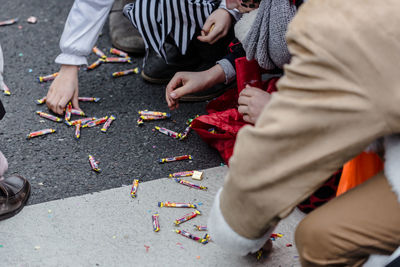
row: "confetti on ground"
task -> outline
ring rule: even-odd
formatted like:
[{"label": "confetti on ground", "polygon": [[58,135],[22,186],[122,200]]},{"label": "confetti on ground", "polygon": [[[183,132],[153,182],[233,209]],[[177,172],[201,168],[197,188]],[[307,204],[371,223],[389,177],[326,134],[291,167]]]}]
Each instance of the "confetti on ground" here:
[{"label": "confetti on ground", "polygon": [[49,208],[48,213],[51,213],[53,211],[50,209]]},{"label": "confetti on ground", "polygon": [[149,251],[150,246],[144,245],[145,249],[146,249],[146,253],[150,252]]},{"label": "confetti on ground", "polygon": [[4,245],[0,245],[0,248],[4,247],[2,246]]},{"label": "confetti on ground", "polygon": [[286,247],[290,247],[294,246],[290,243],[286,244]]},{"label": "confetti on ground", "polygon": [[19,53],[19,56],[22,57],[23,55],[23,53]]},{"label": "confetti on ground", "polygon": [[28,72],[32,73],[30,72],[34,71],[32,69],[28,69]]},{"label": "confetti on ground", "polygon": [[116,236],[115,235],[111,238],[116,239]]},{"label": "confetti on ground", "polygon": [[36,250],[40,250],[40,246],[35,246],[34,249]]},{"label": "confetti on ground", "polygon": [[37,23],[37,18],[33,16],[30,16],[29,19],[28,17],[26,21],[31,24],[33,24]]},{"label": "confetti on ground", "polygon": [[201,257],[200,256],[196,256],[196,259],[200,259]]},{"label": "confetti on ground", "polygon": [[39,186],[43,186],[43,183],[41,182],[38,183]]}]

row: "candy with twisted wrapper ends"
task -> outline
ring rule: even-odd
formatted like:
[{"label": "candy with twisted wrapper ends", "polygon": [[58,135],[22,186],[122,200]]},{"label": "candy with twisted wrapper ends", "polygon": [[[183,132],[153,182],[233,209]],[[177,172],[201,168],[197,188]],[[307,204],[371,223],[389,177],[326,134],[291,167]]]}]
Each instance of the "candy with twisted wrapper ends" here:
[{"label": "candy with twisted wrapper ends", "polygon": [[167,158],[163,158],[159,159],[159,163],[167,163],[177,161],[185,160],[189,160],[193,159],[191,155],[181,155],[183,156],[179,156]]},{"label": "candy with twisted wrapper ends", "polygon": [[195,180],[202,180],[203,172],[199,171],[194,171],[193,176],[192,174],[192,179]]},{"label": "candy with twisted wrapper ends", "polygon": [[10,96],[11,94],[9,87],[3,82],[2,81],[3,94],[7,96]]},{"label": "candy with twisted wrapper ends", "polygon": [[56,116],[40,111],[36,111],[36,115],[37,113],[40,117],[45,118],[52,121],[58,122],[62,122],[62,119]]},{"label": "candy with twisted wrapper ends", "polygon": [[183,216],[184,217],[179,218],[174,221],[175,225],[178,225],[185,222],[190,220],[196,217],[196,216],[201,214],[200,211],[196,210],[192,212]]},{"label": "candy with twisted wrapper ends", "polygon": [[201,225],[194,225],[195,229],[199,231],[207,231],[207,226]]},{"label": "candy with twisted wrapper ends", "polygon": [[27,139],[30,139],[35,137],[44,135],[54,133],[57,131],[54,129],[48,128],[50,129],[45,129],[38,131],[29,133],[27,136]]},{"label": "candy with twisted wrapper ends", "polygon": [[139,69],[137,67],[135,68],[126,70],[117,72],[113,72],[112,75],[112,77],[118,77],[125,76],[131,74],[137,74],[139,73]]},{"label": "candy with twisted wrapper ends", "polygon": [[36,100],[35,99],[35,103],[39,105],[44,104],[46,101],[46,96],[40,99]]},{"label": "candy with twisted wrapper ends", "polygon": [[155,126],[155,129],[159,131],[159,132],[176,139],[179,137],[179,133],[173,131],[165,128],[163,127]]},{"label": "candy with twisted wrapper ends", "polygon": [[191,125],[190,125],[186,127],[183,133],[180,133],[179,136],[180,140],[184,140],[188,135],[191,129]]},{"label": "candy with twisted wrapper ends", "polygon": [[99,102],[101,98],[91,97],[78,97],[78,100],[82,102]]},{"label": "candy with twisted wrapper ends", "polygon": [[69,121],[71,119],[71,115],[72,105],[70,101],[67,105],[67,106],[65,110],[65,118],[63,118],[67,121]]},{"label": "candy with twisted wrapper ends", "polygon": [[114,115],[111,115],[108,119],[104,124],[101,130],[101,131],[105,133],[107,131],[111,124],[116,118]]},{"label": "candy with twisted wrapper ends", "polygon": [[3,26],[15,24],[17,22],[18,22],[19,19],[17,18],[12,18],[14,19],[10,19],[3,21],[0,22],[0,26]]},{"label": "candy with twisted wrapper ends", "polygon": [[81,124],[76,124],[75,127],[75,133],[74,137],[77,139],[81,138],[80,137],[80,134]]},{"label": "candy with twisted wrapper ends", "polygon": [[138,179],[134,179],[132,186],[131,191],[130,193],[132,198],[135,198],[136,196],[136,195],[138,189],[139,181]]},{"label": "candy with twisted wrapper ends", "polygon": [[188,181],[178,178],[173,178],[176,182],[189,187],[202,190],[207,190],[207,187],[203,186],[201,186],[191,183]]},{"label": "candy with twisted wrapper ends", "polygon": [[148,116],[154,116],[167,117],[169,118],[171,116],[170,113],[155,111],[141,110],[143,111],[138,111],[139,115]]},{"label": "candy with twisted wrapper ends", "polygon": [[127,53],[115,48],[111,48],[110,51],[111,54],[118,55],[118,56],[127,58],[130,56]]},{"label": "candy with twisted wrapper ends", "polygon": [[159,219],[159,215],[160,214],[156,213],[152,215],[152,220],[153,230],[154,232],[158,232],[160,229]]},{"label": "candy with twisted wrapper ends", "polygon": [[208,239],[204,238],[198,237],[184,230],[175,229],[175,232],[183,236],[198,242],[202,244],[206,244],[208,243]]},{"label": "candy with twisted wrapper ends", "polygon": [[93,63],[86,68],[86,70],[92,70],[96,68],[102,64],[104,61],[105,63],[105,60],[101,58],[99,59],[98,59]]},{"label": "candy with twisted wrapper ends", "polygon": [[37,78],[39,82],[45,82],[53,80],[57,77],[59,73],[57,72],[46,76],[40,76]]},{"label": "candy with twisted wrapper ends", "polygon": [[87,118],[71,121],[65,121],[65,123],[69,126],[73,126],[78,124],[82,124],[83,126],[83,124],[97,119],[96,117],[89,117],[91,118]]},{"label": "candy with twisted wrapper ends", "polygon": [[106,63],[131,63],[131,59],[129,58],[113,57],[108,57],[102,60]]},{"label": "candy with twisted wrapper ends", "polygon": [[83,125],[82,128],[90,127],[94,127],[104,123],[107,121],[108,117],[109,116],[106,116],[92,121],[90,121]]},{"label": "candy with twisted wrapper ends", "polygon": [[200,116],[198,115],[197,114],[194,118],[188,119],[188,121],[186,123],[188,126],[189,124],[190,126],[194,119],[195,119]]},{"label": "candy with twisted wrapper ends", "polygon": [[92,170],[96,172],[101,172],[101,170],[98,166],[98,164],[92,155],[87,156],[89,157],[89,160]]},{"label": "candy with twisted wrapper ends", "polygon": [[170,174],[169,175],[170,178],[174,178],[187,177],[192,176],[195,171],[184,171],[182,172],[178,172]]},{"label": "candy with twisted wrapper ends", "polygon": [[197,208],[197,206],[193,204],[189,203],[183,203],[167,202],[158,202],[158,207],[165,207],[182,208]]},{"label": "candy with twisted wrapper ends", "polygon": [[92,48],[92,50],[98,57],[102,58],[106,58],[106,56],[103,51],[102,51],[98,48],[96,46]]},{"label": "candy with twisted wrapper ends", "polygon": [[142,126],[144,123],[142,119],[140,117],[137,121],[137,125],[140,126]]},{"label": "candy with twisted wrapper ends", "polygon": [[71,114],[74,115],[81,116],[85,116],[85,113],[83,111],[76,109],[72,108],[71,110]]},{"label": "candy with twisted wrapper ends", "polygon": [[169,116],[159,115],[161,116],[155,115],[140,115],[140,118],[145,121],[157,120],[161,120],[169,118]]}]

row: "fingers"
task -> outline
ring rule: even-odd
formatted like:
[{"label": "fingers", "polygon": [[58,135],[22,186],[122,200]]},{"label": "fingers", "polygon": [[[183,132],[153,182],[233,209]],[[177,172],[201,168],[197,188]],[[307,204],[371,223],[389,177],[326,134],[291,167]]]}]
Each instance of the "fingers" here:
[{"label": "fingers", "polygon": [[79,92],[77,89],[74,93],[74,94],[71,100],[73,108],[77,109],[81,111],[82,111],[80,107],[79,106],[79,99],[78,101]]},{"label": "fingers", "polygon": [[202,36],[198,36],[197,39],[202,42],[207,42],[205,43],[213,44],[218,41],[222,36],[223,38],[222,30],[224,30],[217,26],[212,30],[213,31],[207,33],[206,35]]},{"label": "fingers", "polygon": [[238,108],[238,112],[243,115],[248,115],[249,111],[249,109],[247,105],[240,105]]},{"label": "fingers", "polygon": [[169,108],[172,110],[178,107],[178,101],[176,97],[175,91],[177,87],[178,88],[183,85],[183,82],[184,74],[180,72],[176,73],[172,79],[171,79],[166,88],[166,100]]}]

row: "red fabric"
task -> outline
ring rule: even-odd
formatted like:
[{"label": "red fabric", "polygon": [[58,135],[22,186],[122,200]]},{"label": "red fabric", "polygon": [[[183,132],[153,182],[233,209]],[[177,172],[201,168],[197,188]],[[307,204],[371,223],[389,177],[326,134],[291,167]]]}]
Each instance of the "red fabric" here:
[{"label": "red fabric", "polygon": [[237,109],[239,92],[244,88],[246,84],[256,85],[260,88],[264,88],[267,92],[271,93],[277,90],[275,85],[279,78],[274,78],[264,83],[261,80],[261,69],[255,61],[242,60],[246,58],[235,59],[238,79],[238,90],[233,89],[228,91],[216,99],[212,101],[207,105],[206,109],[209,114],[201,116],[195,119],[192,124],[192,127],[206,143],[218,150],[225,163],[228,164],[229,159],[232,155],[237,133],[242,127],[248,123],[243,120],[242,116]]}]

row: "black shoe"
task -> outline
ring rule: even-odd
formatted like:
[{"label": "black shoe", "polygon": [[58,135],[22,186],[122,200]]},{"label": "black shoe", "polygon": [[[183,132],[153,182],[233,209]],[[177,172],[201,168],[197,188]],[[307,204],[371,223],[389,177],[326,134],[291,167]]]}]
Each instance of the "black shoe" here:
[{"label": "black shoe", "polygon": [[14,176],[6,178],[0,178],[0,221],[11,217],[17,214],[25,205],[30,195],[30,185],[28,181],[24,178],[20,176]]}]

